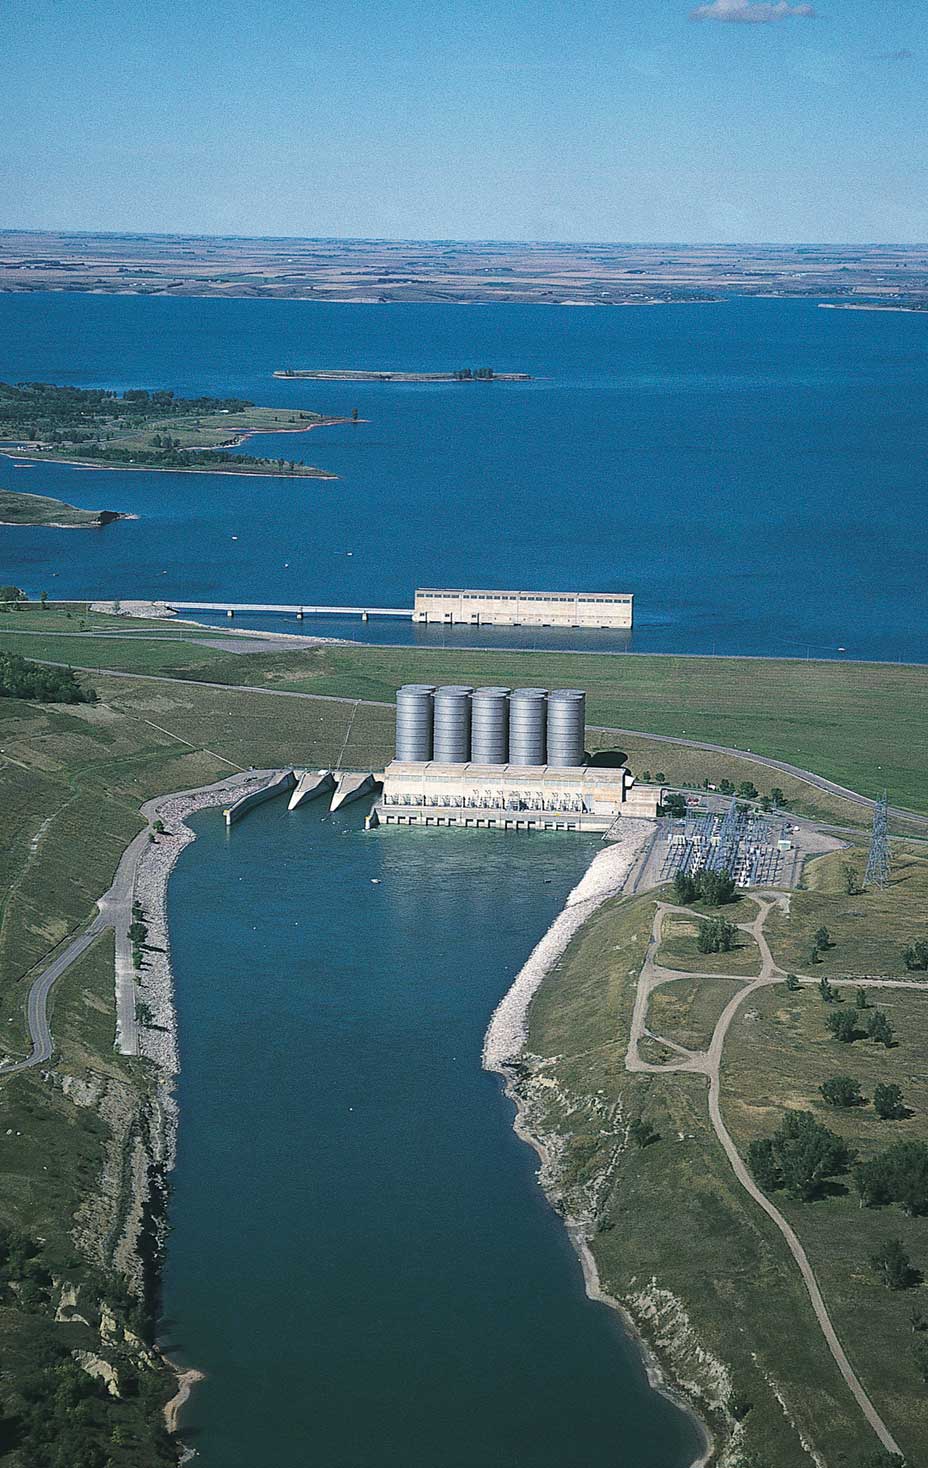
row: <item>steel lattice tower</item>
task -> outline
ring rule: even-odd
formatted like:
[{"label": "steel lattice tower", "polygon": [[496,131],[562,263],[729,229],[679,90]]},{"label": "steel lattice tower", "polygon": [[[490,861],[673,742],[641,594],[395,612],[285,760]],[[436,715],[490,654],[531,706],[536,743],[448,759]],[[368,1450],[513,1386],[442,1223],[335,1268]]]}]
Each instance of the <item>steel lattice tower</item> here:
[{"label": "steel lattice tower", "polygon": [[874,886],[883,891],[888,881],[891,867],[888,834],[887,805],[887,795],[885,791],[875,806],[871,839],[865,877],[865,887]]}]

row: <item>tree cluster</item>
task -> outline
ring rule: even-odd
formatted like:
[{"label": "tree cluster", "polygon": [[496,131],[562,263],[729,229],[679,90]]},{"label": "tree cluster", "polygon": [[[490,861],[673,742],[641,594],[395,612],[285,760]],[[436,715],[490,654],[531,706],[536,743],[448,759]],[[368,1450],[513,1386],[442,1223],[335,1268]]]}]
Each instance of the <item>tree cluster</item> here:
[{"label": "tree cluster", "polygon": [[735,900],[735,880],[726,869],[718,871],[704,869],[694,875],[678,871],[673,880],[674,897],[680,905],[689,905],[699,899],[709,906],[718,907]]},{"label": "tree cluster", "polygon": [[462,381],[488,381],[493,379],[494,375],[494,370],[489,367],[475,368],[477,369],[465,368],[455,370],[453,374],[455,380]]},{"label": "tree cluster", "polygon": [[731,951],[734,947],[737,933],[736,926],[720,916],[700,921],[696,940],[698,952],[705,954]]},{"label": "tree cluster", "polygon": [[154,419],[192,414],[241,411],[254,405],[249,400],[206,396],[184,399],[167,390],[128,389],[121,395],[110,391],[40,383],[0,384],[0,435],[56,443],[87,443],[106,428],[127,429]]},{"label": "tree cluster", "polygon": [[[865,1031],[857,1027],[861,1011],[856,1007],[851,1010],[837,1010],[828,1016],[827,1023],[829,1029],[837,1040],[843,1043],[851,1043],[860,1038],[865,1034],[875,1043],[881,1044],[886,1048],[891,1048],[895,1042],[895,1028],[884,1011],[874,1008],[869,1014]],[[830,992],[827,997],[823,992],[823,996],[833,1000],[835,996],[834,991],[826,980],[822,980],[822,986],[826,986]]]},{"label": "tree cluster", "polygon": [[855,1173],[855,1186],[864,1205],[871,1207],[897,1203],[910,1215],[921,1216],[928,1213],[928,1145],[922,1142],[911,1140],[896,1142],[879,1154],[858,1164]]},{"label": "tree cluster", "polygon": [[748,1162],[759,1186],[769,1192],[782,1188],[790,1195],[803,1201],[809,1201],[819,1195],[828,1181],[835,1176],[847,1171],[853,1159],[853,1152],[844,1140],[816,1121],[812,1113],[795,1111],[787,1114],[773,1137],[754,1140],[748,1148]]},{"label": "tree cluster", "polygon": [[82,688],[72,669],[44,667],[13,653],[0,651],[0,697],[11,697],[40,702],[72,704],[97,702],[96,690]]}]

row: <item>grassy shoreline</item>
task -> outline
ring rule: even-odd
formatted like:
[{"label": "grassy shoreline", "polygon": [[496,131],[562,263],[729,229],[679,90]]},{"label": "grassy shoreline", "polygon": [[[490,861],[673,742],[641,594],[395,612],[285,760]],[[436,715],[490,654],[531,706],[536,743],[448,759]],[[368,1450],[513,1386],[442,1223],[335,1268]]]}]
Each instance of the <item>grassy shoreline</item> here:
[{"label": "grassy shoreline", "polygon": [[122,513],[108,510],[98,511],[82,509],[56,498],[24,492],[13,491],[0,488],[0,524],[14,526],[35,526],[49,528],[101,528],[107,524],[130,517]]}]

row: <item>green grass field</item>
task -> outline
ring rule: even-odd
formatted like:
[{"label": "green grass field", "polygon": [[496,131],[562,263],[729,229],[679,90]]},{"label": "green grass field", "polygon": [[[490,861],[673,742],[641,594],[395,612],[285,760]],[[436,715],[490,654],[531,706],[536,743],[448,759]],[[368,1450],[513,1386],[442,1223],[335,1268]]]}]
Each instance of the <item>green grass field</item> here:
[{"label": "green grass field", "polygon": [[[777,911],[768,918],[765,930],[776,962],[787,971],[826,977],[894,975],[918,979],[919,974],[908,974],[903,959],[904,951],[914,939],[928,939],[928,862],[922,849],[895,846],[889,885],[884,892],[872,889],[850,895],[846,891],[846,870],[850,866],[856,886],[863,882],[866,855],[860,850],[831,853],[807,865],[805,873],[805,890],[790,895],[790,918]],[[820,953],[818,963],[811,963],[812,936],[821,927],[828,928],[832,944]]]},{"label": "green grass field", "polygon": [[[762,792],[780,785],[795,812],[847,824],[866,824],[866,813],[839,798],[741,758],[600,732],[596,725],[713,742],[788,761],[874,798],[886,787],[892,801],[913,810],[928,811],[928,722],[923,715],[928,684],[928,668],[920,666],[735,659],[479,652],[327,645],[316,648],[234,654],[207,645],[227,634],[225,628],[179,636],[180,629],[164,622],[145,640],[145,623],[134,632],[119,618],[92,617],[94,627],[115,626],[119,637],[79,638],[54,635],[79,628],[81,614],[43,613],[35,607],[0,617],[0,644],[22,654],[86,667],[115,669],[393,703],[397,686],[407,681],[574,685],[587,687],[591,747],[621,746],[636,770],[665,774],[670,783],[752,779]],[[17,632],[37,630],[44,636],[16,636]]]},{"label": "green grass field", "polygon": [[[681,914],[666,914],[663,920],[660,945],[655,957],[658,964],[685,972],[700,972],[723,975],[740,974],[757,975],[760,971],[761,963],[760,952],[752,937],[739,928],[734,941],[735,945],[731,950],[714,953],[700,953],[697,947],[698,922]],[[738,921],[729,917],[727,909],[721,908],[715,913],[729,921]]]},{"label": "green grass field", "polygon": [[[825,1126],[845,1137],[864,1158],[902,1138],[928,1141],[928,1080],[923,1062],[928,1042],[928,993],[871,992],[870,1001],[888,1014],[896,1029],[899,1044],[888,1050],[862,1039],[845,1045],[832,1038],[825,1025],[826,1009],[815,989],[789,993],[784,988],[760,993],[735,1019],[726,1046],[726,1063],[723,1073],[723,1114],[742,1155],[753,1138],[773,1133],[787,1108],[810,1109]],[[928,1289],[923,1285],[895,1292],[880,1284],[869,1262],[881,1243],[893,1237],[901,1239],[915,1267],[928,1276],[928,1235],[924,1219],[907,1217],[899,1207],[861,1208],[847,1178],[827,1196],[809,1204],[794,1203],[780,1193],[775,1198],[805,1246],[849,1358],[913,1464],[922,1463],[928,1443],[928,1396],[913,1359],[912,1309],[928,1312]],[[821,1082],[839,1073],[857,1079],[869,1104],[847,1110],[826,1105],[818,1091]],[[879,1081],[900,1084],[912,1115],[902,1121],[880,1121],[869,1102]],[[853,1003],[852,993],[846,993],[844,1004]]]}]

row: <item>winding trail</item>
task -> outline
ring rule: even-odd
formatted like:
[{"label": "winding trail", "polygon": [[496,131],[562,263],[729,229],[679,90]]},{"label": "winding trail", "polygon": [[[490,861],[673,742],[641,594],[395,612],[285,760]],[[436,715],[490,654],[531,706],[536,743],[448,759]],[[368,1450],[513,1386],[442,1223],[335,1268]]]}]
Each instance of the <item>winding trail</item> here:
[{"label": "winding trail", "polygon": [[[717,1022],[707,1051],[690,1051],[651,1032],[646,1025],[651,993],[660,986],[683,977],[718,977],[665,968],[655,962],[665,914],[673,912],[699,916],[685,908],[661,902],[657,905],[646,955],[638,980],[625,1064],[630,1072],[658,1074],[683,1071],[707,1076],[710,1121],[739,1183],[779,1229],[802,1276],[816,1318],[837,1367],[874,1433],[888,1453],[903,1454],[851,1365],[835,1329],[805,1249],[789,1222],[755,1183],[722,1118],[720,1100],[720,1070],[725,1040],[733,1019],[745,1000],[762,988],[785,981],[785,973],[774,961],[763,929],[770,911],[783,900],[779,894],[750,894],[758,904],[758,915],[752,923],[737,925],[755,939],[762,956],[761,972],[757,977],[732,975],[743,980],[743,987],[732,996]],[[643,1037],[655,1040],[684,1057],[662,1065],[642,1060],[638,1048]],[[869,980],[873,987],[925,988],[911,981]],[[813,984],[815,979],[805,978],[803,982]]]}]

